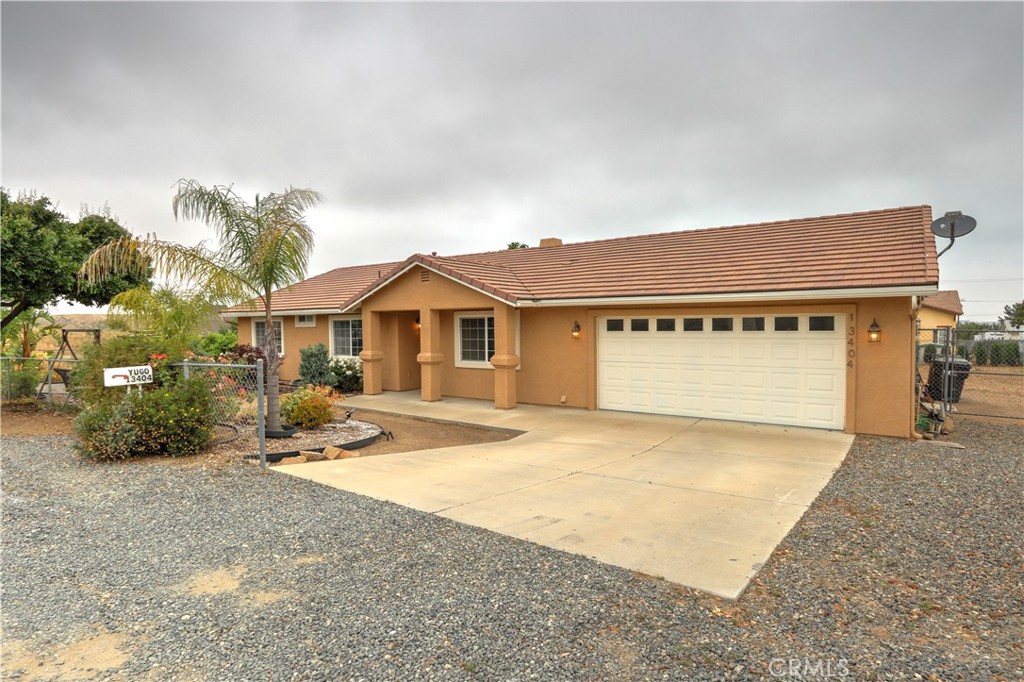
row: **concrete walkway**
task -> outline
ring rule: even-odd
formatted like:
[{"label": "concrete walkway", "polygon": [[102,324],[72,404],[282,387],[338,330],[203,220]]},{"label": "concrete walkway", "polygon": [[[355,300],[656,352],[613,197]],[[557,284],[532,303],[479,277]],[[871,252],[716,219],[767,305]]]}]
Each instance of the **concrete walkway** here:
[{"label": "concrete walkway", "polygon": [[280,467],[279,471],[371,497],[392,502],[537,543],[735,599],[825,485],[848,451],[854,437],[841,432],[674,417],[529,406],[501,412],[485,401],[448,398],[436,403],[421,402],[416,391],[349,398],[344,405],[444,420],[520,430],[526,432],[510,441]]}]

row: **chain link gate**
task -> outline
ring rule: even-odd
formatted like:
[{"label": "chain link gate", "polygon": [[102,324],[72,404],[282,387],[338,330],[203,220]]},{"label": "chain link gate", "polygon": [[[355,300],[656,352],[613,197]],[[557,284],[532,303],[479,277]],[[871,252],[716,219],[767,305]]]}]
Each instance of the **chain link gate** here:
[{"label": "chain link gate", "polygon": [[916,362],[920,408],[926,413],[934,411],[940,422],[949,414],[1012,420],[1024,420],[1024,340],[991,339],[984,330],[968,330],[949,327],[939,327],[931,329],[920,329],[917,336]]},{"label": "chain link gate", "polygon": [[254,365],[191,362],[187,360],[173,366],[182,368],[185,380],[198,375],[205,377],[214,397],[214,412],[217,419],[211,444],[216,445],[230,442],[237,439],[244,430],[254,430],[258,433],[260,467],[266,467],[265,432],[265,392],[263,359],[259,359]]}]

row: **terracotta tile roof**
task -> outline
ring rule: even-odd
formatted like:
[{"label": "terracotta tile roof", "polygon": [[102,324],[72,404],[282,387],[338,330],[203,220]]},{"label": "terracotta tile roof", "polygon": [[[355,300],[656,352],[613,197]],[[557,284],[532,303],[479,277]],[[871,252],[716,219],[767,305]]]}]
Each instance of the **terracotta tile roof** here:
[{"label": "terracotta tile roof", "polygon": [[[926,205],[823,217],[646,235],[545,247],[445,257],[416,255],[406,260],[395,273],[419,262],[506,301],[715,294],[938,285],[938,269],[934,239],[930,231],[931,209]],[[349,301],[350,306],[386,282],[386,278],[366,288]]]},{"label": "terracotta tile roof", "polygon": [[[378,264],[338,268],[310,278],[272,294],[272,306],[275,311],[322,310],[341,310],[349,299],[394,269],[399,263],[391,262]],[[262,309],[258,305],[240,304],[222,311],[223,315],[251,313]]]},{"label": "terracotta tile roof", "polygon": [[963,310],[958,291],[954,290],[942,290],[924,298],[921,303],[922,306],[958,315],[963,315]]}]

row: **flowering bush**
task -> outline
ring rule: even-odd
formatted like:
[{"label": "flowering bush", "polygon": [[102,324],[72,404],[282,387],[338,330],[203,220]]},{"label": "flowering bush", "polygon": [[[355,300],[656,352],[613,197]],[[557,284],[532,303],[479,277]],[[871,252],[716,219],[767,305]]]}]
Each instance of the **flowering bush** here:
[{"label": "flowering bush", "polygon": [[205,380],[201,377],[169,383],[153,390],[123,394],[119,404],[103,404],[85,410],[76,417],[74,425],[79,442],[76,448],[82,455],[99,460],[114,460],[142,456],[178,456],[192,454],[201,450],[209,442],[216,419],[212,410],[213,396]]},{"label": "flowering bush", "polygon": [[315,428],[330,422],[334,416],[333,403],[331,397],[333,392],[329,387],[308,385],[284,396],[281,400],[281,412],[283,420],[288,423],[305,428]]},{"label": "flowering bush", "polygon": [[346,393],[362,392],[363,382],[362,362],[356,358],[345,358],[343,359],[335,359],[331,365],[331,370],[338,380],[335,386],[339,391]]},{"label": "flowering bush", "polygon": [[144,386],[143,391],[155,390],[176,380],[178,373],[170,364],[181,361],[183,355],[162,341],[143,336],[126,336],[109,340],[100,345],[85,346],[81,362],[75,370],[75,379],[68,390],[88,408],[104,405],[113,406],[121,402],[125,394],[124,388],[109,388],[104,386],[103,368],[133,366],[148,364],[153,367],[154,382]]}]

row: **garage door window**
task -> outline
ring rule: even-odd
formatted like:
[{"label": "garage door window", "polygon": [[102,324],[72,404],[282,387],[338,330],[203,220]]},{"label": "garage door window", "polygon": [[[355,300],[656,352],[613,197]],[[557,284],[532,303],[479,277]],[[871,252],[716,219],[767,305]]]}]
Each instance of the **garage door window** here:
[{"label": "garage door window", "polygon": [[744,317],[742,320],[742,327],[743,331],[765,331],[765,317]]},{"label": "garage door window", "polygon": [[639,318],[635,319],[631,319],[631,331],[636,332],[644,332],[649,331],[649,320],[645,318]]},{"label": "garage door window", "polygon": [[683,323],[683,332],[702,332],[704,329],[704,318],[684,318]]},{"label": "garage door window", "polygon": [[835,331],[835,320],[834,316],[809,316],[809,331]]},{"label": "garage door window", "polygon": [[733,318],[712,318],[712,332],[731,332],[733,329]]},{"label": "garage door window", "polygon": [[676,328],[676,320],[673,318],[659,318],[656,322],[656,330],[659,332],[674,332]]},{"label": "garage door window", "polygon": [[774,331],[779,332],[794,332],[799,331],[799,318],[795,316],[781,316],[774,318]]},{"label": "garage door window", "polygon": [[606,322],[606,330],[610,332],[620,332],[624,331],[624,319],[608,319]]}]

